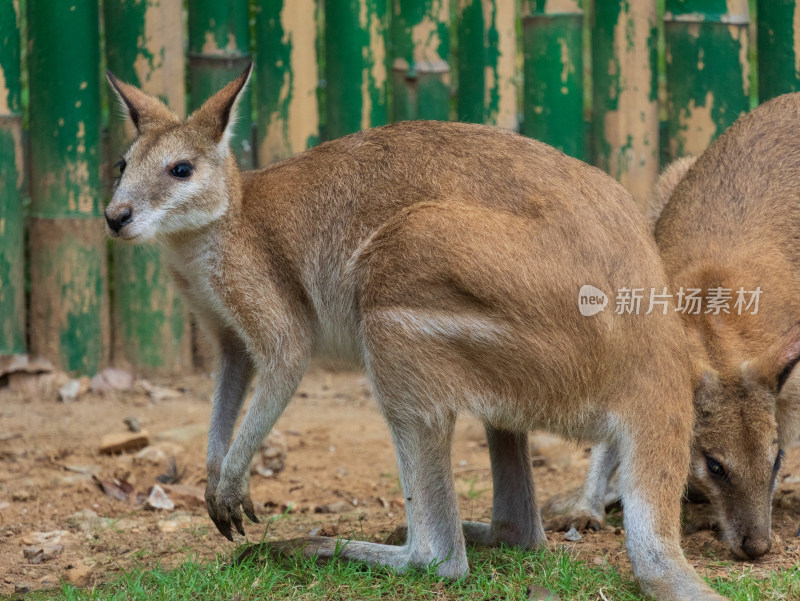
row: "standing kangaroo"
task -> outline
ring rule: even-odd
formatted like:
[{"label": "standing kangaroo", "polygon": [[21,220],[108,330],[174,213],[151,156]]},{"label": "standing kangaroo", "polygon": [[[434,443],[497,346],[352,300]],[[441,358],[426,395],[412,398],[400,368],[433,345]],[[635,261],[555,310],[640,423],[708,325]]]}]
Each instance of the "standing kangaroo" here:
[{"label": "standing kangaroo", "polygon": [[[793,375],[800,356],[800,146],[797,129],[800,124],[800,94],[789,94],[765,103],[737,121],[696,160],[683,159],[669,167],[660,180],[652,201],[652,216],[657,218],[655,235],[673,293],[681,289],[722,289],[731,292],[728,312],[703,309],[682,314],[689,341],[697,415],[689,484],[709,499],[725,542],[739,558],[756,558],[771,550],[771,503],[783,453],[800,429],[800,378]],[[554,527],[598,527],[604,520],[606,503],[616,495],[608,495],[607,482],[619,462],[614,444],[603,444],[593,449],[588,476],[582,491],[554,499],[551,503]],[[734,307],[738,289],[761,290],[757,312],[741,312]]]},{"label": "standing kangaroo", "polygon": [[[541,143],[495,128],[455,123],[407,122],[362,132],[324,144],[288,160],[257,171],[239,172],[228,144],[238,96],[249,78],[249,68],[182,123],[158,100],[108,75],[139,133],[120,163],[122,171],[106,213],[109,236],[128,241],[157,241],[201,324],[219,344],[220,367],[209,432],[206,500],[210,517],[229,540],[232,525],[243,535],[242,514],[257,521],[247,482],[250,460],[291,399],[313,354],[344,358],[364,367],[393,436],[406,505],[408,533],[403,547],[314,536],[295,542],[306,554],[359,560],[404,569],[436,563],[440,576],[456,578],[469,573],[464,541],[535,548],[546,542],[536,502],[526,432],[540,426],[568,436],[615,443],[620,446],[629,556],[643,590],[660,600],[720,600],[687,564],[679,544],[679,502],[688,467],[693,418],[685,336],[677,315],[619,316],[610,311],[583,318],[578,309],[578,290],[587,282],[610,292],[622,286],[662,287],[666,279],[655,247],[630,195],[610,177]],[[486,424],[494,484],[492,523],[460,522],[449,452],[456,414],[469,411]],[[259,379],[253,399],[232,445],[233,426],[255,373]]]}]

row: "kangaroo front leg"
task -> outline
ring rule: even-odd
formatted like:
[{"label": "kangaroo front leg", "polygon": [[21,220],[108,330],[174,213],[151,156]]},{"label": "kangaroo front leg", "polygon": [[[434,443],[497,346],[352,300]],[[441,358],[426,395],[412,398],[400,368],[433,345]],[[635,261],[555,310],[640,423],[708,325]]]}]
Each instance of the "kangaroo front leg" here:
[{"label": "kangaroo front leg", "polygon": [[[232,541],[231,525],[235,526],[236,530],[243,535],[242,510],[252,521],[257,521],[249,492],[249,468],[252,458],[265,437],[273,427],[291,399],[306,369],[309,357],[303,353],[294,360],[272,368],[271,373],[261,373],[253,398],[234,441],[227,453],[222,464],[220,479],[213,502],[209,504],[209,513],[220,532]],[[277,355],[284,360],[288,359],[288,354]]]},{"label": "kangaroo front leg", "polygon": [[633,571],[642,589],[657,601],[723,601],[724,599],[709,588],[692,569],[686,560],[680,546],[680,504],[689,465],[689,436],[677,436],[666,420],[659,424],[656,418],[652,422],[636,428],[633,424],[618,440],[620,459],[619,470],[627,548]]},{"label": "kangaroo front leg", "polygon": [[487,425],[486,430],[490,453],[494,494],[491,524],[464,522],[464,535],[467,540],[476,544],[491,545],[503,543],[528,549],[533,549],[546,542],[546,538],[537,505],[528,444],[527,432],[512,432],[500,430]]},{"label": "kangaroo front leg", "polygon": [[242,342],[233,336],[221,342],[221,349],[217,383],[214,395],[208,441],[207,460],[207,481],[205,497],[209,514],[214,521],[216,513],[214,506],[222,465],[232,437],[235,424],[254,372],[253,364]]}]

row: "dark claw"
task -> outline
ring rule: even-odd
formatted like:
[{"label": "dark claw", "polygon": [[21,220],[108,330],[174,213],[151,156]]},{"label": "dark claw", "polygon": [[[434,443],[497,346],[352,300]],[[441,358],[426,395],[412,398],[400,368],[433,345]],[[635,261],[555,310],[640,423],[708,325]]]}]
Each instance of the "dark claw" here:
[{"label": "dark claw", "polygon": [[247,499],[243,504],[243,509],[245,514],[252,522],[256,523],[260,523],[255,513],[253,504],[251,500]]},{"label": "dark claw", "polygon": [[231,530],[230,523],[223,523],[215,522],[216,525],[220,533],[231,542],[233,542],[232,532]]},{"label": "dark claw", "polygon": [[237,531],[240,535],[245,536],[245,532],[243,528],[241,517],[237,512],[232,515],[232,520],[235,527]]}]

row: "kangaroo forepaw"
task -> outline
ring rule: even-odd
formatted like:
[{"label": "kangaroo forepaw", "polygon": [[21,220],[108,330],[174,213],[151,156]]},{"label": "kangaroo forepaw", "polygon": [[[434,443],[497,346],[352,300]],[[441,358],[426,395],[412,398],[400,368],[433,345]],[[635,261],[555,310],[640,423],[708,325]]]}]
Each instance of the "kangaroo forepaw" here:
[{"label": "kangaroo forepaw", "polygon": [[598,531],[605,526],[605,507],[592,508],[583,496],[581,489],[574,489],[566,492],[554,495],[545,505],[542,509],[542,513],[546,530],[561,531],[567,531],[573,528],[579,531],[593,530]]},{"label": "kangaroo forepaw", "polygon": [[559,531],[567,531],[574,529],[580,532],[589,530],[598,531],[604,527],[604,520],[600,519],[596,516],[577,513],[568,515],[550,516],[545,522],[545,526],[546,530]]},{"label": "kangaroo forepaw", "polygon": [[255,523],[260,522],[255,514],[254,506],[248,491],[242,492],[238,490],[219,487],[214,491],[206,490],[206,503],[209,515],[220,533],[229,540],[233,542],[232,527],[241,535],[245,536],[242,513]]}]

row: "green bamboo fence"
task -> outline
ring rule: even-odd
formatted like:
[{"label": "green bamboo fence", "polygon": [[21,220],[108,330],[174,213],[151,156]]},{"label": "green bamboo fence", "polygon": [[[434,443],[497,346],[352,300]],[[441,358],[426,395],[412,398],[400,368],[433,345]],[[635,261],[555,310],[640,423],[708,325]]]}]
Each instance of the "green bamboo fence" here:
[{"label": "green bamboo fence", "polygon": [[31,181],[32,203],[29,231],[31,267],[31,299],[30,338],[32,351],[46,356],[68,372],[93,374],[103,365],[108,353],[108,306],[106,290],[106,242],[103,237],[102,194],[100,183],[100,122],[98,0],[74,0],[67,2],[28,0],[29,48]]}]

